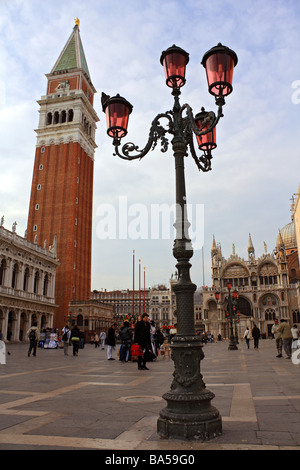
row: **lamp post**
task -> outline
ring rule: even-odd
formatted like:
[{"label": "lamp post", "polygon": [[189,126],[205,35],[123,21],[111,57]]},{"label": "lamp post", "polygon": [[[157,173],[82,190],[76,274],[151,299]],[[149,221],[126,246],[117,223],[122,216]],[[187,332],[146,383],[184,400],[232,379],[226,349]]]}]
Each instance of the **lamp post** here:
[{"label": "lamp post", "polygon": [[228,306],[230,325],[230,332],[229,345],[228,349],[232,350],[236,350],[238,349],[237,344],[237,339],[234,333],[233,328],[233,322],[235,314],[236,305],[237,305],[238,292],[235,290],[233,293],[233,297],[232,299],[231,292],[231,283],[227,283],[228,295]]},{"label": "lamp post", "polygon": [[[211,151],[216,147],[215,136],[216,126],[223,115],[223,107],[225,103],[225,97],[231,93],[233,70],[238,61],[234,51],[220,44],[211,49],[203,56],[202,64],[206,70],[209,92],[214,95],[217,107],[217,114],[203,110],[194,117],[191,107],[187,104],[181,106],[179,101],[180,89],[186,83],[185,74],[186,66],[189,60],[189,54],[182,49],[174,45],[162,53],[160,61],[164,68],[167,86],[171,88],[174,99],[173,109],[156,116],[152,123],[147,144],[141,151],[134,143],[125,143],[120,151],[121,139],[126,135],[129,116],[132,111],[132,105],[125,99],[119,95],[112,97],[102,93],[102,106],[107,119],[108,135],[112,137],[116,155],[125,160],[141,159],[161,141],[161,152],[167,152],[169,143],[166,134],[172,135],[172,148],[175,161],[176,201],[176,219],[174,225],[176,232],[173,249],[173,254],[177,261],[178,281],[172,286],[176,296],[177,316],[177,333],[172,342],[172,357],[175,367],[170,391],[162,395],[168,404],[160,413],[157,425],[158,434],[165,438],[192,439],[206,440],[222,434],[222,421],[218,410],[210,404],[215,395],[206,388],[200,372],[200,362],[204,357],[201,344],[195,333],[193,296],[196,289],[190,278],[190,259],[193,254],[192,244],[188,233],[189,223],[187,219],[184,162],[189,150],[199,170],[205,172],[211,170]],[[196,137],[198,145],[203,154],[198,158],[194,145],[193,133]],[[164,128],[160,123],[161,119],[167,120]]]}]

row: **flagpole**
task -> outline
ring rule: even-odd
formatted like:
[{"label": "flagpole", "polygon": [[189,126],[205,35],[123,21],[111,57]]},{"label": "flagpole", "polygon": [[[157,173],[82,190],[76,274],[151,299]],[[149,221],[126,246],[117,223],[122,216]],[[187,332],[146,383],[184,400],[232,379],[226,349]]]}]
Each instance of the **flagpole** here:
[{"label": "flagpole", "polygon": [[144,313],[146,313],[146,307],[145,292],[145,269],[146,269],[144,266]]},{"label": "flagpole", "polygon": [[141,291],[140,287],[141,279],[141,261],[139,258],[139,316],[141,316]]},{"label": "flagpole", "polygon": [[134,269],[135,265],[134,267],[135,257],[135,250],[133,250],[133,283],[132,300],[132,313],[134,318],[135,309],[134,296]]}]

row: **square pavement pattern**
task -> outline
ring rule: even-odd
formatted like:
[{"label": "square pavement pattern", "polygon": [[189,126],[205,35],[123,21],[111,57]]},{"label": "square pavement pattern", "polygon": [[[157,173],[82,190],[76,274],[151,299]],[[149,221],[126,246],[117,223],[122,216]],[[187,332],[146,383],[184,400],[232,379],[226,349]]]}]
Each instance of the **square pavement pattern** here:
[{"label": "square pavement pattern", "polygon": [[285,358],[276,358],[275,340],[260,340],[259,349],[253,349],[253,341],[248,350],[242,340],[237,351],[228,350],[228,343],[224,341],[205,345],[203,349],[205,357],[201,364],[201,370],[206,387],[216,395],[212,402],[222,415],[223,435],[206,442],[161,439],[156,432],[157,419],[160,411],[167,403],[160,397],[170,389],[174,367],[172,359],[164,356],[149,364],[149,370],[138,370],[135,362],[123,363],[118,360],[116,349],[114,361],[107,361],[106,351],[89,344],[79,351],[78,357],[73,357],[71,346],[67,357],[62,349],[50,350],[38,349],[36,357],[27,357],[27,344],[7,344],[6,364],[0,364],[0,450],[59,450],[80,449],[165,451],[174,450],[277,450],[300,449],[300,364]]}]

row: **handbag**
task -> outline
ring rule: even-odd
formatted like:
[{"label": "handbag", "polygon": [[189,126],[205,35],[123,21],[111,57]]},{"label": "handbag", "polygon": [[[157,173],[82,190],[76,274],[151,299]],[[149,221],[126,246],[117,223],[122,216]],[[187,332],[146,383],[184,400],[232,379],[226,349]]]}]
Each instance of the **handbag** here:
[{"label": "handbag", "polygon": [[132,356],[141,357],[143,355],[143,351],[140,345],[136,344],[133,344],[131,347],[131,354]]}]

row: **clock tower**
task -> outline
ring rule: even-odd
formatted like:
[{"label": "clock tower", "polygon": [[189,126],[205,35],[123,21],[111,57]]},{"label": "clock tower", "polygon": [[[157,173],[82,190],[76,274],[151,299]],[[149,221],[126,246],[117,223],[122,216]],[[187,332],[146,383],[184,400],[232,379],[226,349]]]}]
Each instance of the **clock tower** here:
[{"label": "clock tower", "polygon": [[37,138],[27,230],[27,238],[38,245],[47,247],[55,245],[59,262],[56,274],[56,282],[55,301],[58,306],[53,325],[60,328],[65,324],[71,300],[89,300],[91,289],[92,208],[93,194],[93,182],[96,123],[99,119],[93,107],[95,89],[92,83],[80,36],[79,21],[76,18],[74,29],[47,78],[47,93],[39,101],[39,124],[36,130]]}]

